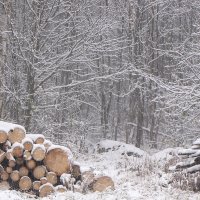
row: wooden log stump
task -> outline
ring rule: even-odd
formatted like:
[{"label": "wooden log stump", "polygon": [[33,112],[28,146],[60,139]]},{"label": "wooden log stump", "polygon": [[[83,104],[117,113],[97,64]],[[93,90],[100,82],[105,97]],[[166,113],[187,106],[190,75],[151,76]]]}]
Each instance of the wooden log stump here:
[{"label": "wooden log stump", "polygon": [[54,188],[52,184],[48,183],[45,184],[41,186],[40,185],[39,192],[39,196],[41,197],[45,197],[53,193],[54,192]]},{"label": "wooden log stump", "polygon": [[34,160],[38,161],[42,161],[45,157],[46,153],[46,149],[45,149],[44,145],[38,144],[34,144],[33,149],[31,153],[32,156]]},{"label": "wooden log stump", "polygon": [[26,191],[30,190],[32,186],[32,182],[30,178],[28,176],[25,176],[21,177],[21,178],[19,182],[19,187],[22,191]]},{"label": "wooden log stump", "polygon": [[26,164],[27,168],[31,170],[35,168],[36,166],[36,161],[34,160],[29,160],[25,162],[27,163]]},{"label": "wooden log stump", "polygon": [[20,177],[19,172],[18,170],[16,170],[12,171],[12,173],[10,175],[11,180],[14,182],[15,182],[19,181]]},{"label": "wooden log stump", "polygon": [[44,165],[40,165],[40,166],[35,167],[33,171],[33,174],[34,178],[38,179],[39,180],[43,177],[45,176],[46,172],[46,167]]},{"label": "wooden log stump", "polygon": [[55,172],[58,176],[62,175],[63,173],[70,172],[70,159],[72,156],[71,152],[68,148],[62,147],[58,145],[52,145],[48,150],[46,156],[44,160],[44,163],[48,170],[49,171]]},{"label": "wooden log stump", "polygon": [[48,182],[52,184],[52,185],[56,185],[58,181],[58,179],[56,173],[52,172],[48,172],[46,175],[47,181]]}]

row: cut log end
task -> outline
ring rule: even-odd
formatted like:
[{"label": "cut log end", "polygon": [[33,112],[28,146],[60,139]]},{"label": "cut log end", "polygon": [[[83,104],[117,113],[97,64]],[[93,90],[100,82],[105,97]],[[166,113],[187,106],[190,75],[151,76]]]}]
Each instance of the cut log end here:
[{"label": "cut log end", "polygon": [[30,190],[32,186],[32,182],[30,178],[28,176],[24,176],[20,179],[19,183],[19,187],[22,191],[26,191]]},{"label": "cut log end", "polygon": [[34,160],[29,160],[25,162],[27,163],[26,164],[27,168],[32,170],[33,169],[36,167],[36,161]]},{"label": "cut log end", "polygon": [[48,172],[46,175],[47,181],[53,185],[56,185],[58,181],[58,179],[56,173],[52,172]]},{"label": "cut log end", "polygon": [[20,177],[27,176],[28,176],[29,172],[28,168],[24,166],[23,166],[19,168],[19,173]]},{"label": "cut log end", "polygon": [[40,180],[41,178],[45,176],[46,172],[46,167],[42,165],[35,167],[35,169],[33,171],[33,175],[36,179]]},{"label": "cut log end", "polygon": [[39,196],[41,197],[45,197],[53,193],[54,192],[54,188],[52,184],[48,183],[45,184],[41,186],[40,185],[39,192]]},{"label": "cut log end", "polygon": [[40,180],[41,184],[43,185],[47,183],[48,182],[46,177],[42,177]]},{"label": "cut log end", "polygon": [[6,181],[9,179],[9,174],[5,171],[4,170],[1,174],[1,180]]},{"label": "cut log end", "polygon": [[49,171],[55,172],[58,176],[62,175],[62,174],[70,171],[70,161],[68,160],[68,156],[66,152],[63,150],[59,148],[55,148],[49,151],[48,152],[44,160],[45,165]]},{"label": "cut log end", "polygon": [[37,161],[41,161],[45,158],[46,152],[46,150],[44,146],[39,144],[35,144],[37,145],[34,145],[33,149],[31,154],[32,154],[33,159]]},{"label": "cut log end", "polygon": [[18,127],[14,128],[15,129],[9,131],[8,134],[8,139],[12,144],[16,142],[23,142],[21,141],[25,138],[25,134],[26,134],[24,130],[21,128]]},{"label": "cut log end", "polygon": [[19,157],[23,156],[23,146],[19,143],[17,142],[13,144],[12,151],[12,155],[15,157]]},{"label": "cut log end", "polygon": [[7,168],[6,166],[6,171],[8,174],[12,173],[13,169],[12,168],[8,166]]},{"label": "cut log end", "polygon": [[66,187],[62,185],[59,185],[55,187],[55,191],[60,193],[67,192],[67,188]]},{"label": "cut log end", "polygon": [[33,184],[33,189],[39,191],[40,185],[41,187],[41,182],[39,181],[34,181]]},{"label": "cut log end", "polygon": [[97,191],[102,192],[108,188],[114,189],[114,183],[110,177],[106,176],[104,176],[97,178],[98,179],[94,182],[93,186],[93,190],[94,192]]},{"label": "cut log end", "polygon": [[12,171],[12,173],[10,175],[11,180],[14,182],[15,182],[19,181],[20,177],[19,172],[18,170],[16,170]]},{"label": "cut log end", "polygon": [[24,141],[23,144],[25,150],[30,151],[32,150],[33,146],[33,142],[26,140],[28,141]]},{"label": "cut log end", "polygon": [[45,140],[44,137],[38,137],[35,141],[36,144],[43,144]]}]

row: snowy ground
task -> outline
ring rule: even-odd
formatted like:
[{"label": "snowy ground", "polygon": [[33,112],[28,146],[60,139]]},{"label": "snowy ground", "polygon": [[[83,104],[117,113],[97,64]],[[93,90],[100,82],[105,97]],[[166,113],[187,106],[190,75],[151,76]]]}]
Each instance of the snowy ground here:
[{"label": "snowy ground", "polygon": [[[135,149],[139,154],[143,154],[143,157],[137,157],[122,155],[123,152],[127,147],[128,151],[134,150],[134,148],[124,146],[114,151],[110,151],[105,153],[97,154],[83,155],[79,157],[78,162],[84,167],[91,167],[97,173],[104,174],[112,177],[115,183],[115,190],[113,191],[109,190],[105,192],[101,193],[92,193],[84,195],[83,194],[70,192],[59,194],[55,194],[51,196],[41,199],[44,200],[101,200],[99,199],[108,200],[200,200],[200,193],[195,193],[191,191],[183,191],[179,189],[176,189],[167,184],[171,177],[171,173],[165,173],[165,169],[172,157],[169,153],[173,149],[169,149],[150,156],[144,152]],[[0,200],[22,200],[20,199],[32,200],[39,199],[29,195],[14,191],[4,190],[2,189],[0,192]]]}]

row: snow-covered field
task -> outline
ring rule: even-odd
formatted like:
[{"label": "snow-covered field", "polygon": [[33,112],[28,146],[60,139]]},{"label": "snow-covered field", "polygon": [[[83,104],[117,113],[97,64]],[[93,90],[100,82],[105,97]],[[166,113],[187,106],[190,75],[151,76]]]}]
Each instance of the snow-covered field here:
[{"label": "snow-covered field", "polygon": [[[150,156],[150,155],[136,148],[129,145],[128,146],[118,143],[106,141],[105,142],[100,144],[100,145],[105,147],[105,149],[110,148],[109,152],[99,153],[92,153],[88,155],[80,155],[77,161],[81,164],[82,168],[90,167],[92,169],[98,174],[104,174],[112,177],[115,183],[115,191],[109,190],[102,193],[94,192],[96,193],[83,194],[70,192],[55,194],[42,199],[44,200],[101,200],[99,199],[108,200],[178,200],[200,200],[200,193],[195,193],[191,191],[184,191],[174,188],[168,184],[171,178],[171,174],[165,172],[169,162],[172,163],[174,156],[170,155],[172,151],[176,153],[176,149],[168,149],[157,153]],[[34,200],[39,198],[27,194],[8,190],[1,188],[0,195],[0,200],[20,200],[24,199],[29,200]],[[124,151],[130,152],[134,152],[138,154],[138,157],[124,155]],[[112,148],[114,145],[114,151]]]}]

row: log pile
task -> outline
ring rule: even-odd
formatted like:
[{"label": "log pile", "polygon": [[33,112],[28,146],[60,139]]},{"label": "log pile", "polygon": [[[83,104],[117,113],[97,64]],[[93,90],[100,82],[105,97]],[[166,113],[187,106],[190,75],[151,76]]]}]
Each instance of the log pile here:
[{"label": "log pile", "polygon": [[200,191],[200,178],[199,174],[200,170],[200,139],[196,139],[198,140],[194,141],[191,147],[186,149],[182,149],[178,151],[178,155],[179,155],[181,161],[176,164],[175,166],[171,166],[169,169],[174,172],[171,181],[175,187],[180,187],[180,188],[185,190],[187,189],[195,191]]},{"label": "log pile", "polygon": [[180,171],[184,170],[184,172],[189,173],[194,173],[198,171],[200,171],[200,139],[196,139],[198,140],[194,141],[191,147],[191,148],[186,149],[182,149],[178,151],[178,155],[182,158],[183,161],[176,164],[174,168],[175,171]]},{"label": "log pile", "polygon": [[33,193],[41,197],[44,197],[54,192],[54,191],[63,192],[70,190],[81,192],[85,192],[90,189],[94,191],[102,191],[109,187],[114,188],[114,184],[111,178],[104,176],[106,177],[95,178],[94,174],[90,171],[82,173],[79,165],[74,163],[72,159],[73,157],[71,151],[66,147],[54,145],[41,134],[27,134],[23,126],[0,121],[0,181],[9,183],[11,189],[29,192]]}]

